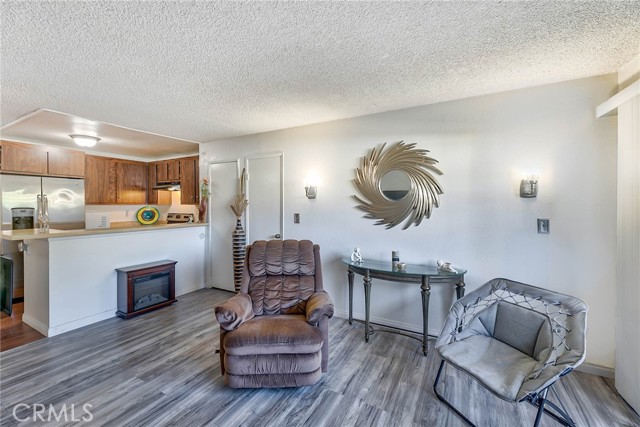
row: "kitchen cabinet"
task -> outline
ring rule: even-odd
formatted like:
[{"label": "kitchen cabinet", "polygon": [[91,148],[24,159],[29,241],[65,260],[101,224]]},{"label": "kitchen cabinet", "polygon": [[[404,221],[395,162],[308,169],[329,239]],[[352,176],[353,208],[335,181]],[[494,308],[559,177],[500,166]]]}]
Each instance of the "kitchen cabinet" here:
[{"label": "kitchen cabinet", "polygon": [[172,194],[170,191],[160,190],[156,190],[152,188],[158,183],[157,178],[158,162],[152,162],[148,164],[148,204],[171,205],[172,201]]},{"label": "kitchen cabinet", "polygon": [[28,144],[6,141],[2,141],[0,148],[1,157],[0,164],[1,171],[20,174],[80,178],[84,177],[84,153],[80,151],[34,144]]},{"label": "kitchen cabinet", "polygon": [[44,146],[16,143],[14,142],[2,141],[1,150],[1,158],[0,162],[2,172],[9,172],[39,175],[47,175],[47,152]]},{"label": "kitchen cabinet", "polygon": [[132,161],[98,156],[85,155],[85,204],[147,204],[147,164],[143,162]]},{"label": "kitchen cabinet", "polygon": [[117,188],[116,195],[118,204],[147,204],[147,164],[143,162],[119,160],[116,160],[116,182]]},{"label": "kitchen cabinet", "polygon": [[180,177],[181,197],[181,204],[199,204],[199,157],[195,157],[179,158],[180,163],[181,179]]},{"label": "kitchen cabinet", "polygon": [[172,160],[167,160],[156,162],[156,182],[159,183],[175,182],[179,181],[181,176],[180,163],[180,159],[170,159]]},{"label": "kitchen cabinet", "polygon": [[81,178],[85,176],[84,169],[85,165],[84,152],[75,150],[71,150],[52,147],[48,149],[48,174],[51,175],[69,177],[77,177]]},{"label": "kitchen cabinet", "polygon": [[116,182],[116,160],[111,158],[88,155],[85,156],[85,204],[117,204],[116,193],[117,189]]}]

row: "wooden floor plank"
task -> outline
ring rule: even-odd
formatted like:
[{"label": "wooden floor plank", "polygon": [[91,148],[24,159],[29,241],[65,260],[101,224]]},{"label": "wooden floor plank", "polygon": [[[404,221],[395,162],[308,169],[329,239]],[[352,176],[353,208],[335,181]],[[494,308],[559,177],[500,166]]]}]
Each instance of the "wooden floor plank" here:
[{"label": "wooden floor plank", "polygon": [[[330,328],[330,369],[316,385],[302,388],[233,390],[224,386],[217,353],[219,329],[212,308],[232,296],[227,291],[204,289],[180,297],[177,304],[127,320],[114,318],[51,338],[42,339],[2,353],[0,363],[0,425],[5,426],[43,425],[17,422],[11,414],[17,403],[53,405],[58,412],[64,405],[92,404],[92,426],[317,426],[432,426],[461,427],[466,425],[434,396],[432,386],[439,363],[430,341],[430,354],[424,358],[418,341],[399,335],[376,332],[369,343],[364,342],[363,324],[333,318]],[[640,419],[612,388],[609,380],[576,371],[558,383],[557,391],[580,426],[640,426]],[[464,373],[448,367],[441,390],[481,426],[527,426],[532,424],[536,409],[530,405],[505,402],[489,393]],[[62,426],[87,424],[54,420],[46,425]],[[542,427],[557,426],[554,421],[545,416]],[[30,412],[23,408],[16,415],[26,417]]]}]

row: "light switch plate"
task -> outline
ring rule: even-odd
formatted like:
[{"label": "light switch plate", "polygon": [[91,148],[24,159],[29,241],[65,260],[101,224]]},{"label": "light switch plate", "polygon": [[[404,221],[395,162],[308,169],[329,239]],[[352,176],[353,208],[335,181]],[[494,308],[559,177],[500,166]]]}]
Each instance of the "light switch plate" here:
[{"label": "light switch plate", "polygon": [[299,224],[300,222],[300,214],[298,213],[294,213],[294,223]]},{"label": "light switch plate", "polygon": [[548,234],[550,233],[549,224],[549,219],[537,219],[537,224],[538,234]]}]

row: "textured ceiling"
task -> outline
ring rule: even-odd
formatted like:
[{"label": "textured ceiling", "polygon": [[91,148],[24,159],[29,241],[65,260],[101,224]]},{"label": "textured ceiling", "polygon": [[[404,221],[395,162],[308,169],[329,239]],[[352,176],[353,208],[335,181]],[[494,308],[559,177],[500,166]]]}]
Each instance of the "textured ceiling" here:
[{"label": "textured ceiling", "polygon": [[581,2],[548,1],[504,2],[230,2],[187,1],[175,2],[63,1],[1,2],[1,122],[3,126],[41,107],[130,128],[201,142],[396,109],[613,72],[640,52],[640,3],[611,1]]}]

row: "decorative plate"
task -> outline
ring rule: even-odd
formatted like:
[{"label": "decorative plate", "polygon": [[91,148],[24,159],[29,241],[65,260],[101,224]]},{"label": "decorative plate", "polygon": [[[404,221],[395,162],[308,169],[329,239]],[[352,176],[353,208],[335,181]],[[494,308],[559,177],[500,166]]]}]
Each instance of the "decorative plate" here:
[{"label": "decorative plate", "polygon": [[144,225],[150,225],[156,223],[158,220],[160,215],[158,210],[154,207],[150,206],[145,206],[137,211],[136,217],[139,222]]}]

